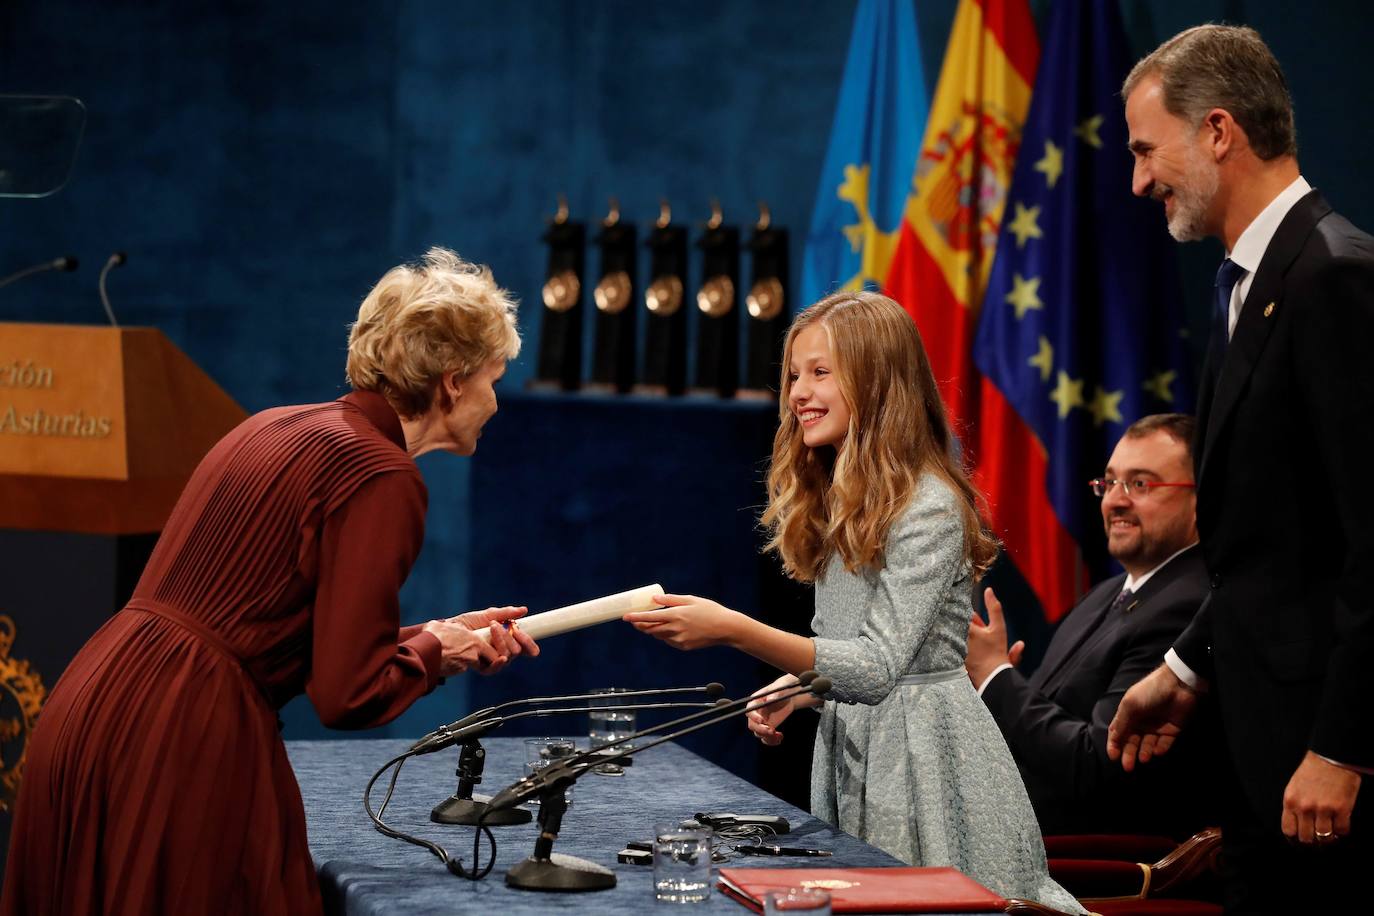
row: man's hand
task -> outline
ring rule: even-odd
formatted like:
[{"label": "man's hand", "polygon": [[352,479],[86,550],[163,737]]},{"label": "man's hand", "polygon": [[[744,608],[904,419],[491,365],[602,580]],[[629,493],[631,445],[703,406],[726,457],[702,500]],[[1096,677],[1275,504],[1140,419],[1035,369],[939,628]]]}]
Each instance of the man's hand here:
[{"label": "man's hand", "polygon": [[980,687],[993,670],[1003,664],[1018,665],[1025,648],[1024,641],[1018,641],[1008,649],[1007,635],[1002,606],[991,588],[986,588],[984,594],[988,615],[988,624],[984,624],[975,613],[970,623],[966,660],[966,669],[975,688]]},{"label": "man's hand", "polygon": [[1110,760],[1121,760],[1124,771],[1132,771],[1137,762],[1146,763],[1153,757],[1167,752],[1182,729],[1197,703],[1197,693],[1188,687],[1165,665],[1161,665],[1131,688],[1124,695],[1108,730],[1107,753]]},{"label": "man's hand", "polygon": [[1351,828],[1351,815],[1362,780],[1360,773],[1334,764],[1308,750],[1284,791],[1281,829],[1286,836],[1304,844],[1327,843],[1348,834]]}]

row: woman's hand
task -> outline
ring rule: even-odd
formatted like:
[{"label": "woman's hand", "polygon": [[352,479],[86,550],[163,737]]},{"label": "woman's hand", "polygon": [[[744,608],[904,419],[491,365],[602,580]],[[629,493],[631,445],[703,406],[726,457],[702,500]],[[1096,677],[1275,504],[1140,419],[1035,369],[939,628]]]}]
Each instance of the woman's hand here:
[{"label": "woman's hand", "polygon": [[[425,625],[425,630],[438,636],[443,646],[444,659],[441,665],[441,676],[449,676],[473,668],[485,675],[498,672],[514,657],[521,654],[537,656],[540,650],[535,641],[520,629],[514,621],[527,613],[527,608],[520,606],[507,606],[470,612],[441,620],[434,620]],[[484,640],[472,631],[484,628],[488,628],[489,640]]]},{"label": "woman's hand", "polygon": [[743,615],[708,599],[687,595],[668,595],[655,596],[654,601],[664,607],[660,610],[634,612],[624,615],[623,619],[639,630],[661,640],[678,649],[687,650],[731,643],[738,629],[738,624]]},{"label": "woman's hand", "polygon": [[[800,708],[798,702],[799,696],[787,699],[777,700],[765,706],[750,710],[747,714],[747,724],[750,731],[765,745],[775,746],[781,743],[783,735],[777,728],[796,708]],[[787,688],[796,686],[800,683],[795,675],[785,674],[751,696],[764,700],[774,699]]]}]

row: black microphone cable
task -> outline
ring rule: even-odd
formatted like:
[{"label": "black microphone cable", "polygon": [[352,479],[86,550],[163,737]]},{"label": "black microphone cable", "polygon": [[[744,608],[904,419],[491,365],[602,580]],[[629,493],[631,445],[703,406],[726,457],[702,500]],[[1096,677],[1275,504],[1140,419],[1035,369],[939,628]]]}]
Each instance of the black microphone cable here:
[{"label": "black microphone cable", "polygon": [[[408,750],[384,764],[370,779],[364,792],[363,801],[365,809],[377,830],[384,835],[427,849],[439,859],[450,873],[474,881],[480,880],[490,873],[496,861],[496,842],[490,828],[479,822],[474,834],[473,870],[467,870],[459,859],[451,857],[443,847],[432,841],[405,833],[386,824],[382,819],[393,793],[401,768],[406,760],[415,755],[414,751]],[[386,770],[395,767],[390,780],[385,798],[379,811],[374,813],[370,800],[371,791],[378,780]],[[477,868],[482,834],[488,837],[491,855],[485,868]]]}]

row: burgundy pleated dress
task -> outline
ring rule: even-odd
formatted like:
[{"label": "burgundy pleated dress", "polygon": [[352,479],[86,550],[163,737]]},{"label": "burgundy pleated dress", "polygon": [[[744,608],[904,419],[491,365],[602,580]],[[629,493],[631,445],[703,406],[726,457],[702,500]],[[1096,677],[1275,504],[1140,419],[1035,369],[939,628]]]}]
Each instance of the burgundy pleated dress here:
[{"label": "burgundy pleated dress", "polygon": [[332,403],[272,409],[248,419],[212,449],[190,480],[169,519],[133,597],[80,651],[53,690],[32,737],[15,816],[1,909],[6,914],[318,913],[322,909],[300,794],[279,733],[276,710],[304,689],[325,725],[342,728],[374,727],[394,718],[439,681],[440,642],[417,627],[399,628],[398,592],[421,547],[427,495],[396,414],[378,394],[356,392]]}]

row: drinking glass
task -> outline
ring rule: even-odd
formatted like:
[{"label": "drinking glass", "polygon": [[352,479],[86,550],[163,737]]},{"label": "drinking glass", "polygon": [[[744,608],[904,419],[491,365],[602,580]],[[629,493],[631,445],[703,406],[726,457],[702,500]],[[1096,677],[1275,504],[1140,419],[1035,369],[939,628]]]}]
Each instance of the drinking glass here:
[{"label": "drinking glass", "polygon": [[[526,769],[531,774],[537,773],[558,759],[572,756],[578,752],[576,740],[572,738],[548,737],[534,737],[524,739],[526,754]],[[572,807],[573,786],[564,789],[568,807]],[[527,807],[537,808],[539,804],[538,798],[533,798],[525,803]]]},{"label": "drinking glass", "polygon": [[653,870],[655,897],[660,901],[679,903],[695,903],[707,900],[711,892],[711,854],[712,832],[705,828],[684,828],[677,824],[665,824],[655,827]]},{"label": "drinking glass", "polygon": [[589,736],[593,747],[615,741],[617,750],[627,748],[632,745],[619,743],[636,731],[636,711],[618,708],[627,705],[632,705],[634,698],[617,695],[629,692],[629,688],[608,687],[593,689],[588,692],[599,696],[588,703],[591,707]]}]

